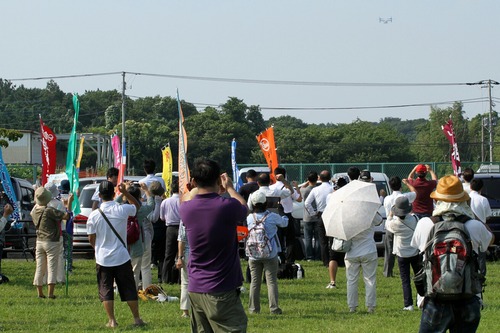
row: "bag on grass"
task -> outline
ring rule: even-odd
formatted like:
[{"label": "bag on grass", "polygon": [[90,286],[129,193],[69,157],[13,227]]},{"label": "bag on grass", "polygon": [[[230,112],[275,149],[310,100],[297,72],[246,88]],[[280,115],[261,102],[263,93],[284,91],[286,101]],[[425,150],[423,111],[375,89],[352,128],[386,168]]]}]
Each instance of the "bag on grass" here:
[{"label": "bag on grass", "polygon": [[294,263],[285,263],[287,264],[280,265],[278,270],[278,274],[277,275],[278,279],[301,279],[305,277],[305,272],[303,268],[300,264]]},{"label": "bag on grass", "polygon": [[253,216],[255,223],[253,227],[248,230],[248,237],[246,241],[246,246],[245,251],[247,256],[257,259],[265,259],[269,258],[272,252],[272,247],[271,242],[266,232],[265,227],[265,221],[269,215],[268,211],[259,221],[254,212]]},{"label": "bag on grass", "polygon": [[469,234],[464,225],[465,221],[442,221],[436,223],[431,230],[427,242],[424,252],[425,259],[422,270],[413,278],[419,295],[445,301],[461,300],[470,298],[483,291],[485,278],[479,271],[479,267],[477,255],[472,249],[472,243]]},{"label": "bag on grass", "polygon": [[129,216],[127,222],[127,244],[129,245],[133,244],[139,240],[140,236],[140,228],[137,216]]}]

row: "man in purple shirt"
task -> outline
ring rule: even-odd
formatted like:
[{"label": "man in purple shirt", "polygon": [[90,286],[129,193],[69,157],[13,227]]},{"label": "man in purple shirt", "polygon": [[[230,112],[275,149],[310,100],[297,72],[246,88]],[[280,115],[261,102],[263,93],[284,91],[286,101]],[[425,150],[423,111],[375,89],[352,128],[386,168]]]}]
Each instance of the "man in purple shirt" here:
[{"label": "man in purple shirt", "polygon": [[[241,302],[239,288],[242,284],[243,279],[238,252],[238,245],[236,229],[238,222],[244,220],[247,214],[247,208],[245,200],[235,191],[232,181],[225,173],[221,175],[220,167],[217,162],[206,159],[197,159],[191,173],[196,195],[192,196],[191,200],[182,202],[180,208],[180,216],[185,226],[190,250],[190,259],[188,265],[188,288],[192,314],[191,321],[192,332],[246,332],[247,324],[247,317]],[[231,198],[224,198],[218,194],[221,185]]]}]

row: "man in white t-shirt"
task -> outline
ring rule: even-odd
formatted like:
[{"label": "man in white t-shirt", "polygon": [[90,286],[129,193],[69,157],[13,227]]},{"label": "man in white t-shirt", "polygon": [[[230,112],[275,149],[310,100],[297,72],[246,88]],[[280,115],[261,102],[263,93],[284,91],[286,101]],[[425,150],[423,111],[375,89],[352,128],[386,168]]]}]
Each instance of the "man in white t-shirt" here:
[{"label": "man in white t-shirt", "polygon": [[477,178],[473,178],[470,183],[470,190],[469,194],[470,198],[470,206],[475,215],[480,222],[486,223],[487,218],[492,215],[491,207],[487,198],[481,195],[481,191],[484,185],[482,180]]},{"label": "man in white t-shirt", "polygon": [[112,328],[118,326],[114,313],[114,288],[112,284],[116,283],[122,301],[126,301],[134,317],[134,325],[139,326],[145,325],[139,314],[137,291],[131,264],[131,259],[127,249],[127,220],[130,215],[134,217],[141,204],[127,191],[124,183],[119,185],[119,190],[132,204],[119,204],[113,200],[115,189],[113,183],[104,180],[99,187],[99,195],[102,200],[101,207],[90,213],[87,223],[87,232],[90,243],[95,250],[97,276],[99,292],[99,296],[108,317],[107,326]]},{"label": "man in white t-shirt", "polygon": [[[480,248],[487,248],[493,241],[493,236],[482,222],[474,219],[474,214],[468,205],[469,195],[463,189],[462,184],[457,176],[444,176],[439,181],[435,191],[430,194],[436,202],[432,216],[419,219],[410,245],[424,252],[429,234],[435,222],[442,220],[447,221],[455,220],[459,217],[465,216],[471,218],[464,225],[471,238],[473,250],[478,254]],[[474,297],[468,300],[442,302],[431,298],[425,297],[423,307],[419,333],[430,332],[445,332],[448,328],[451,331],[476,332],[480,319],[480,313],[481,303],[479,297]]]},{"label": "man in white t-shirt", "polygon": [[166,188],[163,178],[155,176],[155,173],[156,163],[151,159],[144,161],[143,166],[146,176],[140,180],[139,179],[139,183],[144,183],[149,187],[153,181],[157,181],[161,184],[164,189]]},{"label": "man in white t-shirt", "polygon": [[[397,176],[393,176],[389,181],[389,185],[392,190],[392,194],[385,197],[383,203],[386,214],[387,220],[391,214],[391,210],[394,205],[397,198],[401,196],[407,197],[410,204],[412,204],[416,197],[415,188],[404,179],[403,181]],[[386,229],[384,240],[384,245],[385,249],[384,256],[384,266],[383,275],[386,277],[393,277],[393,270],[395,262],[395,256],[393,250],[394,234]],[[403,182],[410,190],[410,192],[404,193],[401,192],[402,184]]]}]

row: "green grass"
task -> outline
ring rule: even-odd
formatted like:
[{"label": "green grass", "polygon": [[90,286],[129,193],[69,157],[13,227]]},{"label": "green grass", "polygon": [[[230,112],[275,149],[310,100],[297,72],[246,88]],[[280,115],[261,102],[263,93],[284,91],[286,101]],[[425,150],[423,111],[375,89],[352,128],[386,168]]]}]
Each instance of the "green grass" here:
[{"label": "green grass", "polygon": [[[377,280],[377,300],[378,304],[375,314],[367,314],[364,305],[364,286],[360,280],[360,296],[358,312],[354,314],[347,313],[346,297],[345,268],[340,268],[337,280],[338,289],[334,290],[325,288],[329,280],[326,268],[322,267],[319,262],[304,262],[305,280],[279,280],[280,306],[285,313],[279,317],[266,314],[267,298],[265,285],[262,291],[262,314],[249,316],[248,332],[417,332],[421,311],[403,312],[402,291],[399,278],[385,278],[381,275],[383,258],[379,258],[379,264]],[[76,259],[74,273],[70,278],[69,296],[65,296],[64,287],[59,285],[56,287],[57,300],[38,299],[32,282],[36,263],[18,259],[3,259],[1,271],[11,279],[9,283],[0,285],[0,332],[89,332],[105,330],[106,316],[97,296],[94,260]],[[132,317],[125,303],[115,302],[116,317],[120,325],[116,331],[183,332],[190,332],[189,320],[180,317],[179,303],[168,303],[144,302],[140,301],[140,314],[148,324],[145,328],[136,328],[131,325]],[[482,318],[478,332],[498,332],[500,325],[498,321],[500,310],[500,262],[488,264],[488,284],[485,297],[486,309],[482,311]],[[179,297],[179,286],[165,286],[167,293]],[[242,295],[242,301],[246,309],[248,302],[248,291]],[[242,261],[242,267],[246,269],[246,262]]]}]

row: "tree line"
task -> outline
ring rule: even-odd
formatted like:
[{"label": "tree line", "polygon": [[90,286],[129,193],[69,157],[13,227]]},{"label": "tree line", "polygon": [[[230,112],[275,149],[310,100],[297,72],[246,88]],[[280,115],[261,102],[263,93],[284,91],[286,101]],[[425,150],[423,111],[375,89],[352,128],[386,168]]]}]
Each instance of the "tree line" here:
[{"label": "tree line", "polygon": [[[450,116],[453,120],[461,161],[481,161],[481,151],[483,115],[479,114],[471,119],[465,117],[464,104],[457,102],[446,108],[430,107],[428,119],[405,120],[388,117],[376,122],[369,122],[358,119],[348,124],[310,124],[290,115],[269,118],[265,120],[258,105],[249,105],[236,97],[228,97],[227,101],[218,107],[205,107],[202,111],[187,101],[181,101],[188,138],[188,158],[190,164],[198,155],[218,160],[226,171],[231,169],[231,140],[237,140],[237,163],[242,164],[266,163],[256,142],[256,135],[270,126],[274,126],[279,159],[281,163],[324,163],[444,161],[450,161],[450,146],[441,129]],[[47,125],[57,134],[70,132],[73,120],[72,94],[62,91],[56,82],[50,80],[44,89],[18,86],[0,78],[0,138],[16,139],[16,130],[28,130],[39,131],[39,113]],[[178,131],[178,116],[177,99],[167,96],[156,96],[134,99],[126,97],[126,137],[130,150],[131,167],[141,171],[144,158],[153,158],[159,166],[162,162],[160,149],[167,144],[171,146],[175,170],[177,163]],[[116,133],[121,137],[122,95],[116,90],[105,91],[95,90],[80,95],[80,113],[77,131],[81,133],[92,133],[108,135]],[[82,168],[95,166],[96,155],[87,149],[82,160]],[[500,141],[493,126],[494,141]],[[483,132],[487,143],[489,134],[487,128]],[[500,153],[500,147],[494,150],[493,158]]]}]

